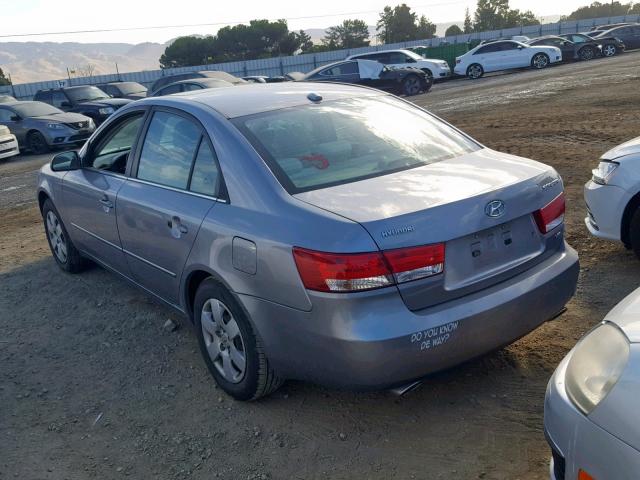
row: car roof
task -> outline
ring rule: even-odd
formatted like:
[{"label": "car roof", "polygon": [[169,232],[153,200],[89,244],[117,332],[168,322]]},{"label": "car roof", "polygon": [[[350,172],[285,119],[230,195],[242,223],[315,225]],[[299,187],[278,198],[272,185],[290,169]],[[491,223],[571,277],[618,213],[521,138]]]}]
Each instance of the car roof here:
[{"label": "car roof", "polygon": [[143,102],[150,103],[161,102],[166,105],[170,103],[179,104],[185,102],[192,102],[211,107],[227,118],[232,118],[260,113],[285,108],[312,104],[307,95],[313,93],[320,95],[326,101],[388,95],[381,91],[358,86],[323,82],[282,82],[280,83],[254,84],[250,83],[241,87],[207,89],[160,97],[155,97],[135,102],[139,105]]}]

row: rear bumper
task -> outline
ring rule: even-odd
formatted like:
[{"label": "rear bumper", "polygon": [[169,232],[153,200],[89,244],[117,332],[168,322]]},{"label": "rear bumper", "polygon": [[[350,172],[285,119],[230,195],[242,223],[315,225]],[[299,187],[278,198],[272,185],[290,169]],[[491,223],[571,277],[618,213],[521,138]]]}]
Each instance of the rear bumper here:
[{"label": "rear bumper", "polygon": [[342,295],[309,292],[313,307],[311,311],[305,312],[246,295],[238,296],[255,324],[273,366],[282,377],[306,380],[330,386],[357,390],[380,389],[404,384],[433,372],[448,368],[506,345],[525,335],[559,312],[575,292],[579,268],[577,253],[567,245],[560,252],[522,274],[487,289],[423,310],[413,312],[407,309],[395,287],[377,291]]},{"label": "rear bumper", "polygon": [[0,159],[9,158],[17,155],[20,153],[18,143],[14,135],[10,135],[5,137],[0,137]]},{"label": "rear bumper", "polygon": [[548,384],[545,400],[544,417],[545,435],[554,455],[550,463],[550,478],[554,480],[577,479],[579,470],[583,469],[596,479],[607,479],[626,480],[637,479],[640,471],[640,453],[592,422],[589,418],[575,408],[567,395],[564,385],[565,374],[569,355],[560,364]]},{"label": "rear bumper", "polygon": [[585,219],[585,223],[590,233],[595,236],[604,239],[615,241],[621,241],[621,234],[622,216],[627,204],[631,199],[632,195],[622,188],[612,185],[601,185],[589,180],[584,187],[584,197],[588,212]]}]

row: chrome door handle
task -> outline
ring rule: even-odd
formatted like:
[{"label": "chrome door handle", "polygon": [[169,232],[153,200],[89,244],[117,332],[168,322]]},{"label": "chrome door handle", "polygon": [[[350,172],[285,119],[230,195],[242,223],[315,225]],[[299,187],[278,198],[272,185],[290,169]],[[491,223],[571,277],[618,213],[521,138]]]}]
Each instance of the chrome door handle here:
[{"label": "chrome door handle", "polygon": [[103,196],[99,201],[102,205],[105,212],[108,212],[109,209],[113,208],[113,204],[106,195],[103,195]]}]

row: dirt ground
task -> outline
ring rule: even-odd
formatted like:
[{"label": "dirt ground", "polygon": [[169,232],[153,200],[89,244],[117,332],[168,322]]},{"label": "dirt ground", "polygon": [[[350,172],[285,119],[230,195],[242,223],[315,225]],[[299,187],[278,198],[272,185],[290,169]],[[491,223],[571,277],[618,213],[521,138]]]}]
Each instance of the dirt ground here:
[{"label": "dirt ground", "polygon": [[170,333],[162,328],[167,318],[180,319],[119,279],[96,267],[76,277],[60,272],[49,255],[35,203],[14,196],[25,178],[33,180],[33,168],[45,160],[35,158],[0,165],[0,479],[222,478],[227,479],[538,479],[547,478],[549,451],[541,431],[545,386],[554,368],[579,337],[639,283],[640,263],[624,247],[590,238],[583,224],[582,187],[600,155],[609,148],[640,134],[640,53],[628,53],[618,58],[483,79],[477,82],[463,80],[436,85],[431,93],[414,99],[492,148],[540,160],[555,167],[563,175],[568,195],[567,238],[581,255],[582,272],[577,293],[564,315],[501,351],[429,378],[420,388],[401,398],[386,392],[363,394],[335,391],[291,381],[271,397],[255,403],[236,403],[215,387],[200,357],[194,335],[186,327]]}]

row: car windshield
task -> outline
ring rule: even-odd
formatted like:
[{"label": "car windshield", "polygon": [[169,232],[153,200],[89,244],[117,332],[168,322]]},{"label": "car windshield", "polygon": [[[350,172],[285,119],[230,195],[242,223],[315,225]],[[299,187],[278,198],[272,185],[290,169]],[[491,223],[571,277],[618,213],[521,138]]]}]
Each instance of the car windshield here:
[{"label": "car windshield", "polygon": [[148,90],[144,86],[138,83],[134,82],[125,82],[114,85],[123,95],[125,95],[140,93],[144,93]]},{"label": "car windshield", "polygon": [[103,91],[96,87],[90,86],[85,87],[71,88],[66,90],[65,92],[73,101],[78,102],[97,100],[106,99],[110,98]]},{"label": "car windshield", "polygon": [[23,118],[43,116],[62,114],[64,112],[55,107],[45,103],[41,102],[28,102],[12,106],[17,113]]},{"label": "car windshield", "polygon": [[260,153],[276,176],[289,193],[298,193],[357,181],[434,163],[468,153],[481,148],[478,144],[428,113],[389,97],[342,100],[279,110],[238,118],[233,121]]}]

